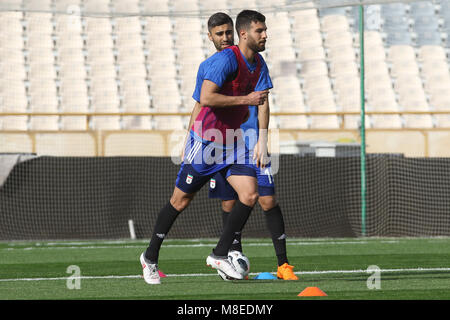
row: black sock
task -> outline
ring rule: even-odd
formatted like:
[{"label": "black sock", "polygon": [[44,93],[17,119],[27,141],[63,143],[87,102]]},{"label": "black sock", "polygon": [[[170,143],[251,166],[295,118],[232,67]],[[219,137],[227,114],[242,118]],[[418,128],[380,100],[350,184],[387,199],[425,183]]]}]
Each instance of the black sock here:
[{"label": "black sock", "polygon": [[280,208],[277,204],[275,207],[267,211],[264,211],[264,215],[266,220],[266,223],[271,235],[273,243],[279,266],[283,264],[288,262],[286,250],[286,239],[284,223],[282,213]]},{"label": "black sock", "polygon": [[249,217],[253,208],[242,204],[238,199],[228,217],[221,236],[217,245],[213,252],[217,256],[227,256],[229,250],[235,238],[236,232],[240,232],[243,228]]},{"label": "black sock", "polygon": [[[241,235],[241,231],[237,232],[235,232],[235,236],[232,244],[229,250],[234,250],[242,252]],[[223,210],[222,213],[223,229],[224,229],[229,216],[232,213]]]},{"label": "black sock", "polygon": [[169,202],[162,208],[158,215],[154,228],[149,246],[146,250],[145,254],[145,258],[152,263],[158,263],[159,250],[165,237],[171,228],[179,213]]}]

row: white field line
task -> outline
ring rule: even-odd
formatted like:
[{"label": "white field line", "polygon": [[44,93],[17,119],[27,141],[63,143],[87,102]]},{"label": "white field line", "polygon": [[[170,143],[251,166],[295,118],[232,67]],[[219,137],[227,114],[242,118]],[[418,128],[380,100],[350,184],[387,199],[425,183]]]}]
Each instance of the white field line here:
[{"label": "white field line", "polygon": [[[123,276],[88,276],[72,277],[74,276],[66,277],[40,278],[27,278],[5,279],[0,279],[0,282],[34,281],[44,281],[67,280],[69,279],[72,280],[78,279],[82,280],[97,279],[128,279],[141,278],[143,275],[125,275]],[[331,274],[341,274],[368,273],[367,270],[357,269],[359,270],[337,270],[315,271],[299,271],[293,273],[300,275]],[[410,269],[380,269],[379,271],[383,273],[406,272],[419,272],[442,271],[446,271],[450,272],[450,268],[414,268]],[[218,276],[214,273],[194,273],[192,274],[167,274],[167,277],[197,277]],[[253,276],[259,273],[250,273],[249,275]],[[276,274],[273,271],[272,274]]]},{"label": "white field line", "polygon": [[[48,247],[40,245],[39,246],[20,248],[6,248],[0,249],[5,251],[18,250],[48,250],[81,249],[110,249],[133,248],[143,248],[143,246],[136,245],[104,246],[97,246],[93,245],[85,246],[79,245],[73,246],[66,246],[65,247],[63,243],[61,246],[57,246],[53,245]],[[323,245],[336,245],[359,244],[366,244],[371,243],[366,241],[341,241],[337,242],[333,241],[326,241],[324,242],[287,242],[287,246],[300,246]],[[168,244],[164,245],[164,248],[176,248],[199,247],[210,247],[215,245],[212,243],[198,243],[196,244]],[[258,247],[273,246],[273,243],[245,243],[244,246]],[[385,241],[380,241],[377,243],[398,243],[398,241],[392,240]]]}]

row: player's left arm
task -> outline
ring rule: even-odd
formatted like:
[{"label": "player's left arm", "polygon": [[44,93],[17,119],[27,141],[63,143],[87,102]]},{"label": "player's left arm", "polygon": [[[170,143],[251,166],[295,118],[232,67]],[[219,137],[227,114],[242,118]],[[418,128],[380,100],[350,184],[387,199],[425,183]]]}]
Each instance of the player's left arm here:
[{"label": "player's left arm", "polygon": [[270,114],[270,110],[269,103],[268,99],[266,99],[263,105],[258,106],[258,123],[259,131],[258,140],[254,148],[253,158],[256,162],[256,166],[263,168],[269,163],[269,159],[267,150],[268,150],[267,146],[268,140],[268,130]]}]

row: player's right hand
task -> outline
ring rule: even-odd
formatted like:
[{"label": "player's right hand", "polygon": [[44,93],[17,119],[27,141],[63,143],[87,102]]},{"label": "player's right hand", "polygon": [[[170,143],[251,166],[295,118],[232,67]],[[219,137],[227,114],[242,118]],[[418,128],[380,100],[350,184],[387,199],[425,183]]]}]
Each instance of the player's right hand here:
[{"label": "player's right hand", "polygon": [[249,101],[248,105],[255,105],[255,106],[264,104],[264,103],[268,97],[269,91],[270,90],[264,90],[262,91],[255,91],[250,93],[247,97]]}]

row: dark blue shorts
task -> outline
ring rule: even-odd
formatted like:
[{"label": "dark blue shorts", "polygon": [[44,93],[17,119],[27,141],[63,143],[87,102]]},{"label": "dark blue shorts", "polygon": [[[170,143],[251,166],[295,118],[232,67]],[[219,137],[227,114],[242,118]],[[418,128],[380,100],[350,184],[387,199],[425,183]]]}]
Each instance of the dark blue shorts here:
[{"label": "dark blue shorts", "polygon": [[226,178],[231,175],[245,175],[257,177],[255,170],[247,163],[248,155],[248,151],[245,146],[241,146],[236,143],[229,148],[223,148],[209,141],[200,141],[192,131],[185,149],[185,155],[176,179],[176,187],[186,193],[194,193],[200,190],[202,186],[206,184],[215,175],[221,176],[226,182]]},{"label": "dark blue shorts", "polygon": [[257,178],[259,196],[270,196],[275,194],[275,187],[271,171],[270,164],[262,169],[253,164],[253,165],[245,164],[247,165],[238,165],[231,167],[225,172],[225,176],[222,174],[216,174],[210,179],[209,192],[209,198],[218,198],[222,200],[234,200],[238,199],[238,195],[231,186],[226,179],[230,174],[241,175],[243,174],[253,176]]}]

